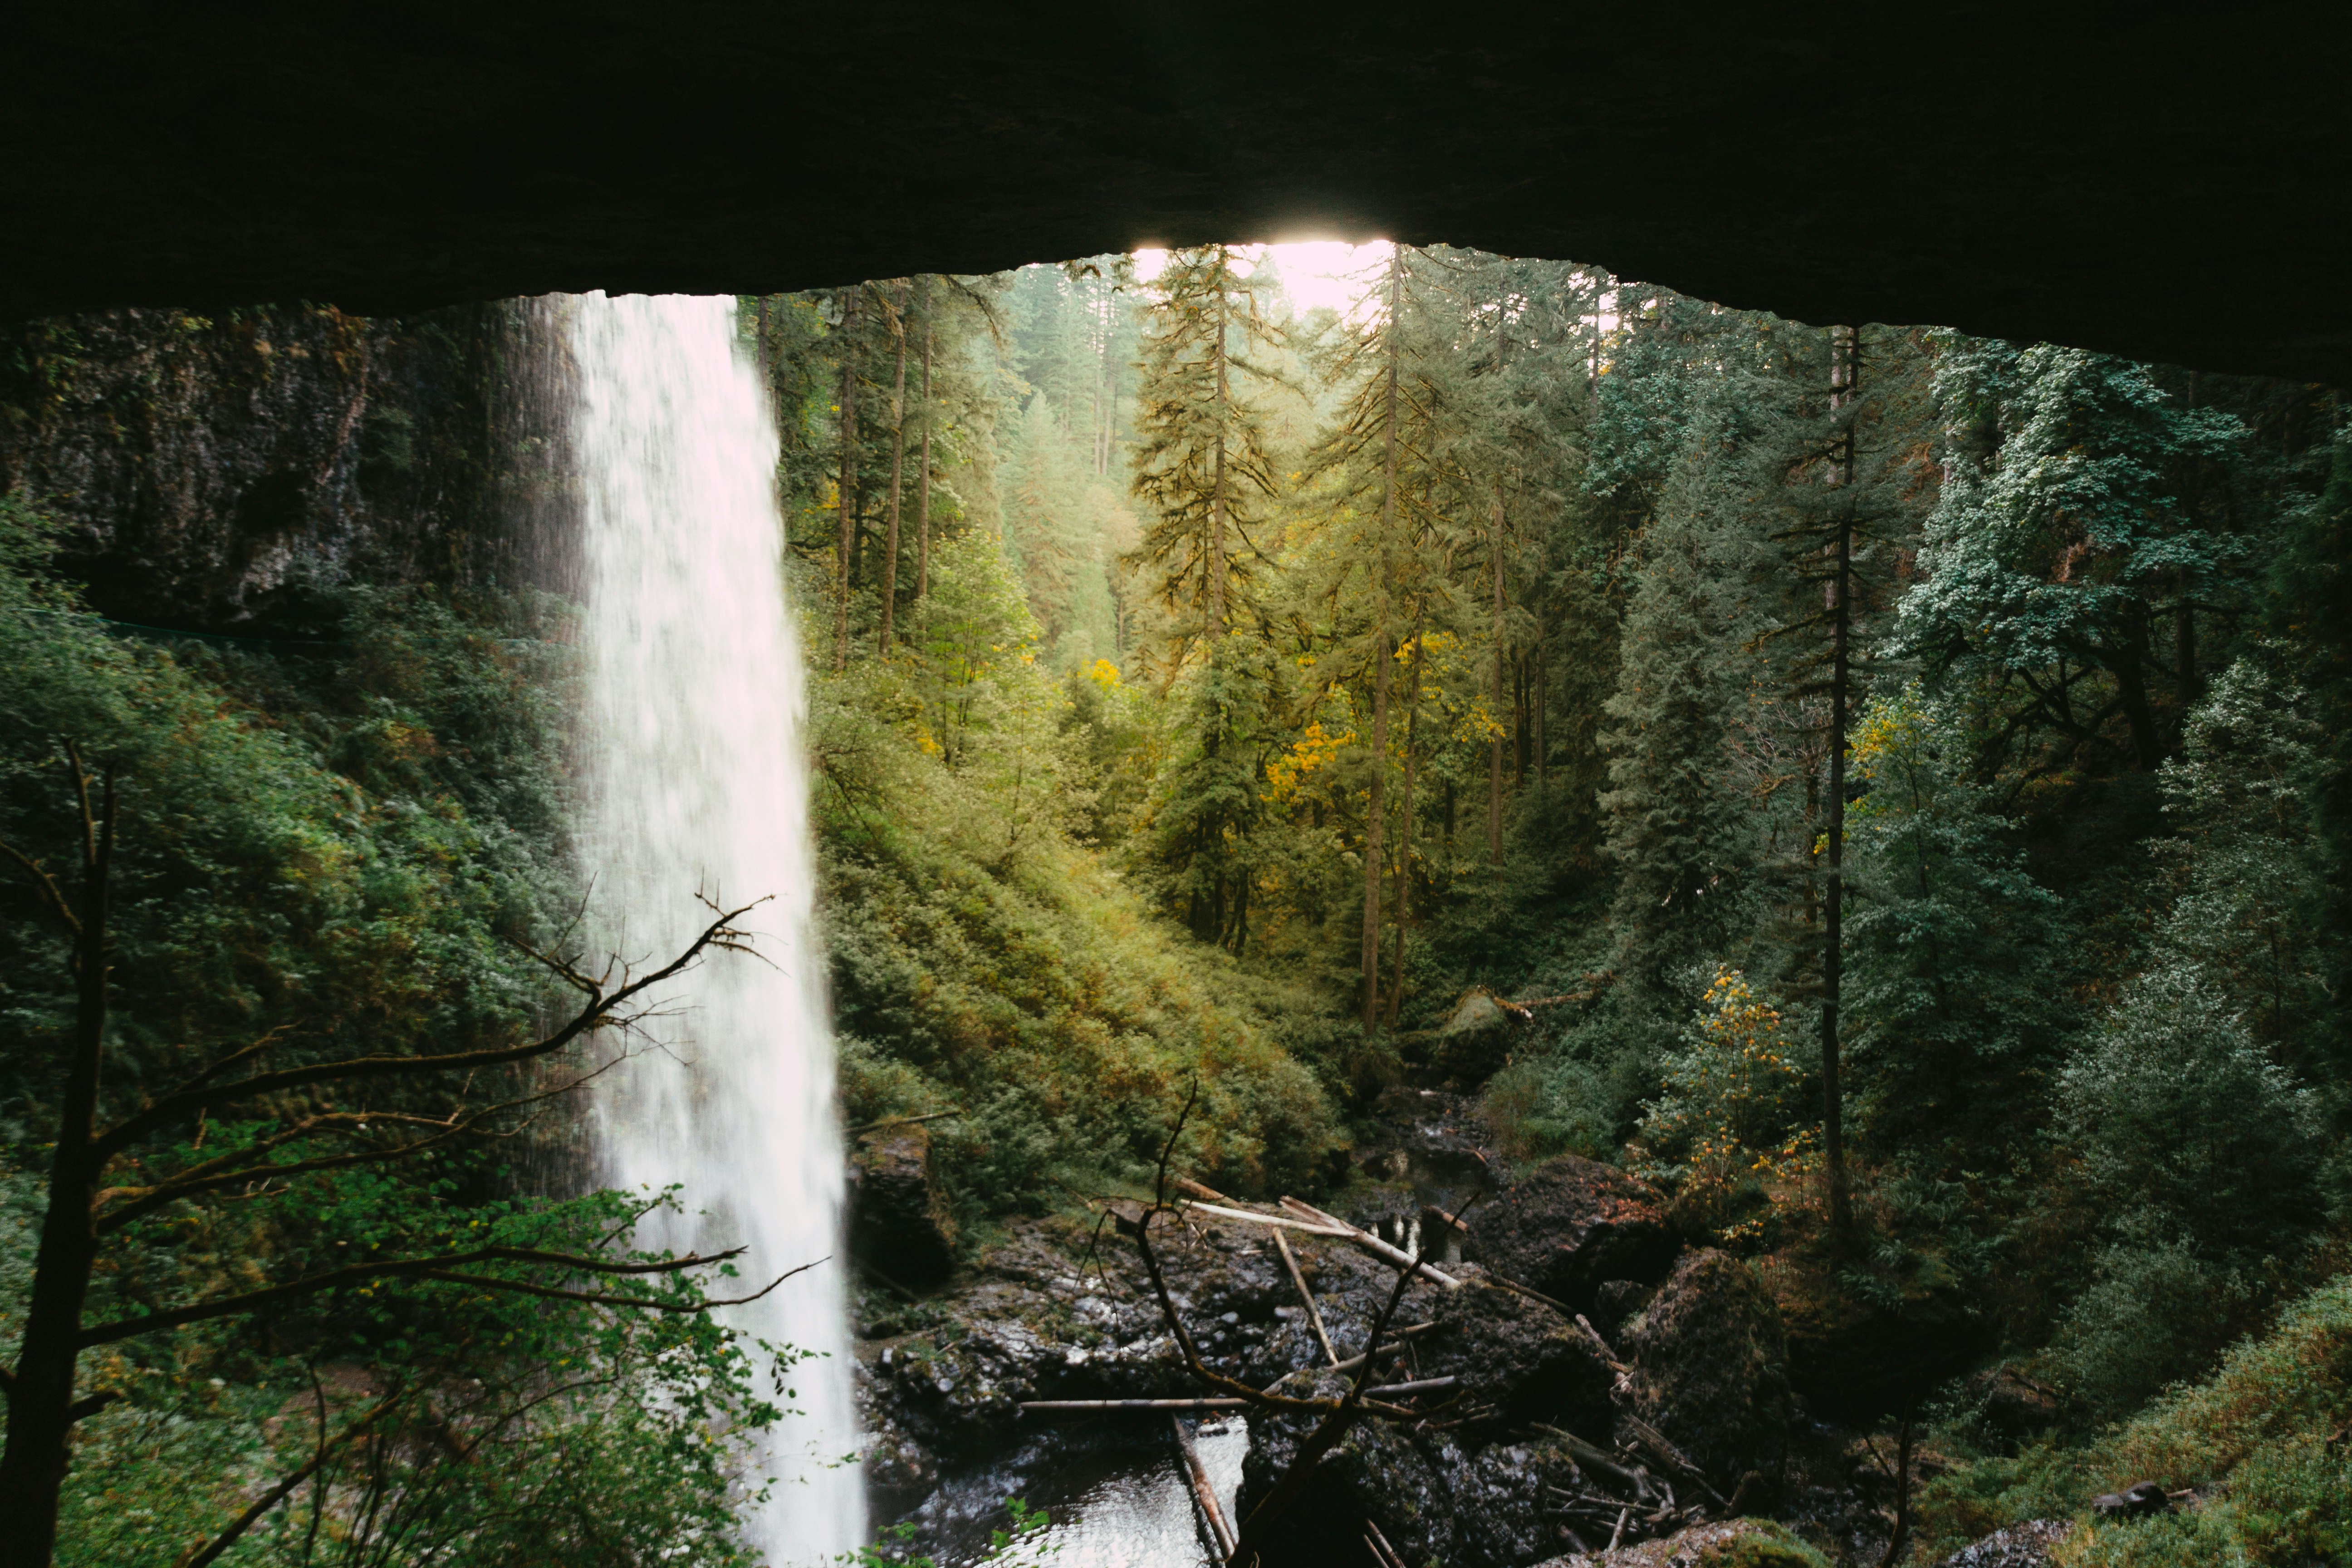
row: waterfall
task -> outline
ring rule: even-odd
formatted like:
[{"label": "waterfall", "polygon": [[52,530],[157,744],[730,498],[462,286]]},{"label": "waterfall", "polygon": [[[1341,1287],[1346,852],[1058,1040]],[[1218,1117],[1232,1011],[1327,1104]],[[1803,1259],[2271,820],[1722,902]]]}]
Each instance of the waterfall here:
[{"label": "waterfall", "polygon": [[743,1278],[764,1283],[791,1267],[832,1258],[727,1320],[759,1337],[822,1353],[790,1374],[799,1412],[774,1429],[759,1472],[776,1479],[768,1502],[743,1506],[745,1535],[776,1568],[824,1561],[856,1547],[864,1531],[852,1406],[840,1215],[843,1167],[821,956],[811,928],[814,863],[806,816],[803,668],[782,582],[783,531],[772,489],[779,447],[761,379],[738,345],[732,299],[585,295],[552,310],[572,363],[566,436],[581,492],[580,574],[590,675],[584,750],[592,813],[583,849],[602,923],[590,939],[640,964],[674,955],[710,917],[696,892],[737,904],[770,898],[745,921],[765,959],[719,952],[671,989],[675,1014],[652,1026],[664,1049],[645,1051],[596,1091],[595,1152],[602,1180],[629,1190],[683,1183],[688,1218],[671,1221],[658,1244],[707,1250],[744,1244]]}]

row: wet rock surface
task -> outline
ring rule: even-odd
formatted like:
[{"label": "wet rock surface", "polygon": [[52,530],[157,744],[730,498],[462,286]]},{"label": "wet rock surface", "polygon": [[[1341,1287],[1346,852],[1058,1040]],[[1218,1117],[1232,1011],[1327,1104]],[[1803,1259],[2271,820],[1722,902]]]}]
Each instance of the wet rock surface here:
[{"label": "wet rock surface", "polygon": [[1437,1328],[1414,1348],[1426,1376],[1456,1375],[1468,1418],[1479,1428],[1546,1421],[1598,1437],[1609,1430],[1613,1418],[1611,1399],[1614,1376],[1598,1344],[1579,1327],[1549,1307],[1473,1275],[1465,1288],[1448,1294],[1437,1307]]},{"label": "wet rock surface", "polygon": [[849,1162],[849,1245],[852,1256],[870,1271],[899,1286],[923,1289],[943,1283],[954,1268],[956,1229],[931,1161],[929,1133],[925,1127],[903,1125],[867,1132],[858,1139]]},{"label": "wet rock surface", "polygon": [[1620,1280],[1640,1283],[1660,1281],[1673,1266],[1679,1245],[1665,1218],[1665,1201],[1655,1190],[1612,1167],[1573,1155],[1563,1155],[1541,1165],[1474,1211],[1468,1221],[1476,1255],[1496,1273],[1570,1304],[1577,1311],[1591,1310],[1603,1282]]}]

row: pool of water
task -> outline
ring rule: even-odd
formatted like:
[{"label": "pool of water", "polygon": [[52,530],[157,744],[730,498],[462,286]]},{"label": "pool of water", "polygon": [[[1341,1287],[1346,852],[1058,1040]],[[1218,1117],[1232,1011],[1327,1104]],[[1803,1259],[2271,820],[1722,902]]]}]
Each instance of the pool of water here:
[{"label": "pool of water", "polygon": [[[916,1527],[908,1547],[934,1558],[941,1568],[968,1568],[984,1559],[992,1535],[1010,1521],[1004,1500],[1013,1497],[1046,1512],[1051,1525],[996,1561],[1022,1568],[1192,1568],[1211,1562],[1174,1438],[1163,1420],[1140,1415],[1072,1432],[1044,1432],[1007,1458],[951,1474],[903,1521]],[[1236,1418],[1202,1423],[1195,1436],[1205,1467],[1231,1521],[1247,1446],[1245,1425]]]}]

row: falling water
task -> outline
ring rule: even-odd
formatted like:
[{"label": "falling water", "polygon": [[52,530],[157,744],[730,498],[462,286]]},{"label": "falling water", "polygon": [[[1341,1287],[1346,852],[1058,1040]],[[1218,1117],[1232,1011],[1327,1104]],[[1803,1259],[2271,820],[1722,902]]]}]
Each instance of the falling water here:
[{"label": "falling water", "polygon": [[[764,1282],[793,1266],[840,1255],[841,1155],[822,967],[811,927],[813,873],[802,735],[805,709],[801,657],[782,581],[783,531],[772,489],[779,447],[760,376],[739,350],[731,299],[585,295],[554,310],[573,364],[568,437],[582,488],[581,568],[591,671],[587,741],[593,814],[586,851],[606,942],[640,963],[675,954],[709,918],[697,892],[736,904],[769,898],[746,921],[766,960],[719,952],[676,988],[677,1014],[655,1026],[667,1049],[642,1052],[599,1098],[597,1151],[604,1180],[630,1190],[682,1183],[690,1218],[674,1221],[662,1244],[707,1250],[744,1244],[743,1275]],[[777,1429],[761,1472],[777,1478],[769,1502],[744,1506],[745,1534],[776,1565],[818,1563],[856,1546],[864,1524],[856,1468],[840,1462],[856,1446],[840,1266],[836,1260],[796,1277],[757,1304],[729,1310],[736,1327],[824,1355],[793,1373],[798,1411]]]}]

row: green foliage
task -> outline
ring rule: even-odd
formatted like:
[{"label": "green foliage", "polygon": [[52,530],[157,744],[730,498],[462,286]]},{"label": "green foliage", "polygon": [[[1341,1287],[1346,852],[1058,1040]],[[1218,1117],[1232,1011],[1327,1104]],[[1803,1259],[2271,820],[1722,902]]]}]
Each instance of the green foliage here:
[{"label": "green foliage", "polygon": [[[47,530],[12,501],[0,525],[0,838],[53,868],[77,857],[62,751],[68,742],[121,785],[110,1047],[101,1113],[112,1116],[273,1030],[275,1063],[514,1043],[550,1001],[544,977],[514,942],[543,938],[572,900],[564,843],[561,723],[568,675],[562,606],[539,600],[360,589],[341,600],[341,655],[280,659],[119,640],[47,574]],[[227,1563],[740,1562],[730,1503],[744,1434],[773,1418],[768,1380],[794,1358],[740,1342],[703,1315],[631,1312],[423,1281],[362,1286],[85,1353],[82,1376],[126,1397],[79,1426],[65,1502],[64,1563],[170,1562],[216,1534],[272,1481],[315,1457],[323,1421],[332,1462],[230,1551]],[[400,1164],[315,1170],[225,1202],[167,1208],[128,1227],[94,1284],[89,1321],[131,1316],[358,1261],[492,1244],[642,1257],[629,1238],[652,1201],[602,1193],[560,1204],[531,1198],[516,1171],[455,1150]],[[0,1172],[0,1330],[23,1319],[41,1182],[35,1176],[74,1003],[65,952],[28,879],[11,871],[0,899],[0,1057],[16,1148]],[[253,1144],[273,1122],[216,1119],[129,1149],[116,1179],[157,1177]],[[285,1110],[402,1111],[398,1091],[343,1107],[319,1092]],[[276,1150],[287,1164],[341,1148],[300,1138]],[[676,1275],[654,1287],[682,1306],[699,1287]]]},{"label": "green foliage", "polygon": [[1775,1207],[1811,1173],[1814,1131],[1806,1121],[1805,1075],[1795,1064],[1779,1012],[1759,998],[1740,971],[1719,968],[1679,1049],[1664,1058],[1661,1093],[1647,1108],[1639,1128],[1647,1157],[1639,1173],[1670,1184],[1681,1206],[1727,1242],[1761,1237]]},{"label": "green foliage", "polygon": [[2045,1085],[2053,1053],[2069,1021],[2056,996],[2057,900],[2031,879],[2007,838],[2011,825],[1991,812],[1987,795],[1946,758],[1952,717],[1914,685],[1873,705],[1854,730],[1850,766],[1868,791],[1849,811],[1848,875],[1855,900],[1846,928],[1847,995],[1858,1131],[1883,1151],[1963,1166],[1985,1163],[2002,1140],[2021,1135]]},{"label": "green foliage", "polygon": [[1249,1189],[1313,1185],[1339,1135],[1314,1075],[1284,1050],[1270,1016],[1285,1000],[1279,989],[1182,942],[1098,855],[1074,841],[1091,816],[1091,774],[1066,689],[1038,665],[1021,590],[992,538],[975,532],[946,546],[918,653],[818,684],[813,704],[823,897],[851,1121],[954,1109],[934,1138],[951,1192],[974,1215],[1057,1202],[1056,1180],[1078,1186],[1136,1179],[1153,1157],[1193,1080],[1204,1092],[1186,1156],[1197,1166]]},{"label": "green foliage", "polygon": [[[2019,1519],[2072,1516],[2079,1522],[2061,1558],[2067,1563],[2114,1565],[2222,1562],[2285,1565],[2338,1559],[2352,1549],[2352,1455],[2339,1436],[2352,1411],[2352,1279],[2339,1279],[2294,1301],[2268,1332],[2236,1343],[2208,1379],[2168,1393],[2130,1420],[2078,1446],[2044,1442],[2015,1457],[1979,1459],[1927,1486],[1918,1505],[1924,1545],[1944,1551]],[[2206,1492],[2200,1507],[2157,1520],[2101,1524],[2086,1515],[2090,1498],[2150,1478],[2171,1489],[2196,1487]]]}]

